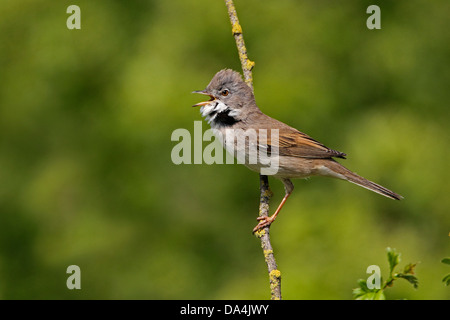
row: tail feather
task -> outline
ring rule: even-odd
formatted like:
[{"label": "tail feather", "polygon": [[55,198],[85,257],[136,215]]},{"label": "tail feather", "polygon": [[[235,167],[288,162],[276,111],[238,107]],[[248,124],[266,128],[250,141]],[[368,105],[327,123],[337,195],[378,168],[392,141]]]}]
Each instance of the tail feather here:
[{"label": "tail feather", "polygon": [[329,166],[330,169],[335,172],[344,177],[339,177],[348,181],[367,189],[387,197],[393,199],[400,200],[404,198],[400,195],[380,185],[366,179],[349,170],[343,166],[338,163],[333,161],[333,165]]},{"label": "tail feather", "polygon": [[353,175],[346,176],[348,181],[370,190],[387,197],[392,199],[399,200],[403,199],[404,198],[400,195],[384,187],[366,179],[353,173]]}]

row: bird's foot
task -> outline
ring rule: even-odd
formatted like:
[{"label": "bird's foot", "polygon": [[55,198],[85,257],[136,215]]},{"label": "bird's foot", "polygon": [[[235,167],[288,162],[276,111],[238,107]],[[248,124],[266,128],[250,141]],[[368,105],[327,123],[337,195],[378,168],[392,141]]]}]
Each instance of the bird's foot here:
[{"label": "bird's foot", "polygon": [[267,217],[269,216],[260,216],[256,219],[259,220],[259,223],[254,227],[253,232],[254,233],[266,227],[269,227],[275,219],[275,217],[273,216]]}]

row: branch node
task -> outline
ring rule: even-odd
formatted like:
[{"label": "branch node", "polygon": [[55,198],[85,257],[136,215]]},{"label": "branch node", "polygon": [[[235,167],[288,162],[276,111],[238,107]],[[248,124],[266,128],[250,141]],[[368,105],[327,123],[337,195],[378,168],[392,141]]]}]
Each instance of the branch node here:
[{"label": "branch node", "polygon": [[255,62],[250,60],[247,58],[246,66],[245,66],[247,70],[252,70],[255,65]]}]

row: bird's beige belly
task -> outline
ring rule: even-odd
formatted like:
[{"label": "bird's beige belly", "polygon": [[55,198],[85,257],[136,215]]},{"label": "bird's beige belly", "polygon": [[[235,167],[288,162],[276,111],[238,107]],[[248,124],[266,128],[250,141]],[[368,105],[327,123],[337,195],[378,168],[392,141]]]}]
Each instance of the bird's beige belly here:
[{"label": "bird's beige belly", "polygon": [[[326,176],[341,179],[345,179],[344,176],[330,169],[327,163],[334,160],[322,159],[314,159],[295,157],[291,157],[283,156],[278,159],[278,171],[272,176],[279,178],[306,178],[312,176]],[[259,164],[253,165],[245,164],[248,168],[254,171],[259,172],[263,166]]]},{"label": "bird's beige belly", "polygon": [[[276,173],[268,175],[271,175],[278,178],[305,178],[317,174],[313,166],[313,160],[311,159],[288,157],[279,157],[275,161],[271,163],[273,168],[276,165],[277,168]],[[266,168],[270,165],[263,165],[260,163],[255,164],[251,164],[245,163],[246,166],[253,171],[260,173],[261,168]]]}]

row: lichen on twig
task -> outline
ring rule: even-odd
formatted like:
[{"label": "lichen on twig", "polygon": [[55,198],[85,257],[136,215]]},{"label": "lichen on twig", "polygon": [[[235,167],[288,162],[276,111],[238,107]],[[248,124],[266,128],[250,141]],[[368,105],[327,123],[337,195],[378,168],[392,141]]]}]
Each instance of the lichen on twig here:
[{"label": "lichen on twig", "polygon": [[239,22],[234,4],[232,0],[225,0],[226,5],[228,9],[229,16],[232,27],[232,32],[235,39],[243,71],[244,75],[244,79],[249,86],[253,89],[253,85],[252,70],[255,64],[255,63],[248,58],[247,51],[243,37],[242,28]]},{"label": "lichen on twig", "polygon": [[[260,240],[264,256],[268,269],[270,285],[271,297],[272,300],[281,300],[281,273],[278,269],[270,240],[269,227],[266,227],[255,232],[255,234]],[[255,65],[255,63],[249,59],[245,45],[242,28],[239,22],[234,4],[232,0],[224,0],[227,7],[232,28],[232,32],[235,39],[243,71],[245,82],[253,89],[253,83],[252,70]],[[269,216],[269,204],[272,193],[270,190],[267,176],[260,175],[260,198],[259,215],[260,217]]]}]

